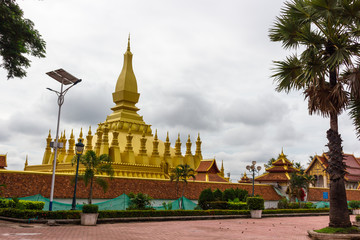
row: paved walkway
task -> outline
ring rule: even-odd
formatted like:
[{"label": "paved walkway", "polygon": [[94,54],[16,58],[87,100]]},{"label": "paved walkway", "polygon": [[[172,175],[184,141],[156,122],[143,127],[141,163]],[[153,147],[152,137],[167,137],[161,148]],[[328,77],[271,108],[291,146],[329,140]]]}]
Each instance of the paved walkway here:
[{"label": "paved walkway", "polygon": [[[210,220],[188,221],[150,222],[102,224],[95,226],[65,225],[55,226],[48,226],[44,224],[21,224],[4,221],[0,221],[0,239],[16,239],[20,240],[41,239],[84,239],[88,240],[95,239],[102,239],[143,240],[205,240],[260,239],[273,240],[286,239],[308,239],[306,230],[323,228],[328,225],[328,216],[312,216],[310,217],[291,217],[273,218],[251,219]],[[354,221],[355,216],[351,216],[351,220]]]}]

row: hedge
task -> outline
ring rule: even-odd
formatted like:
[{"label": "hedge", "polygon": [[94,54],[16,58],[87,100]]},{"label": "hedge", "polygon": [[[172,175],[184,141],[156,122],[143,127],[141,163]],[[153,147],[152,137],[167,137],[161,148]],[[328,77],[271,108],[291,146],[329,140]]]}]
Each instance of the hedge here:
[{"label": "hedge", "polygon": [[247,206],[246,202],[228,202],[228,208],[231,210],[247,210],[248,207]]},{"label": "hedge", "polygon": [[[141,217],[155,217],[178,216],[201,216],[224,215],[249,215],[251,211],[247,210],[179,210],[124,210],[120,211],[114,210],[109,210],[105,211],[99,211],[99,218],[118,218]],[[4,208],[0,210],[0,216],[24,219],[31,219],[29,218],[38,219],[79,219],[81,211],[77,210],[63,211],[51,211],[29,210],[23,210],[11,208]],[[277,210],[263,210],[263,214],[271,214],[294,213],[311,213],[328,212],[330,209],[281,209]]]},{"label": "hedge", "polygon": [[85,213],[98,213],[98,205],[92,204],[85,204],[84,206],[83,204],[82,212]]},{"label": "hedge", "polygon": [[44,202],[38,201],[32,201],[13,199],[0,199],[0,208],[14,208],[21,209],[38,210],[42,210],[45,204]]}]

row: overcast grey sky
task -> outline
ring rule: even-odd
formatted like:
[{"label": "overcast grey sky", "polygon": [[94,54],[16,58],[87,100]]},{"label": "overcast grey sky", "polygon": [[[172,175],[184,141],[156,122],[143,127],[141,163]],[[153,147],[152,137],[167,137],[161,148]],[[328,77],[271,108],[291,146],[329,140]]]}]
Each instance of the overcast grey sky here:
[{"label": "overcast grey sky", "polygon": [[[32,58],[32,65],[26,78],[6,80],[6,72],[0,68],[0,153],[8,153],[8,170],[22,170],[27,154],[30,165],[41,164],[49,128],[55,137],[57,110],[56,95],[45,88],[59,89],[61,85],[44,74],[49,71],[63,68],[84,81],[68,92],[63,106],[60,129],[65,130],[68,138],[72,128],[78,136],[80,127],[96,129],[98,123],[103,122],[113,106],[112,93],[121,70],[129,32],[131,33],[131,50],[133,54],[133,66],[140,94],[138,106],[145,121],[158,131],[160,139],[164,140],[167,130],[173,146],[179,132],[184,146],[189,133],[194,143],[198,131],[201,135],[203,158],[216,158],[219,165],[224,161],[225,172],[231,172],[231,177],[235,182],[245,170],[245,166],[255,160],[261,165],[279,154],[283,148],[289,159],[306,165],[309,156],[326,151],[326,131],[329,127],[329,120],[316,116],[309,116],[303,95],[297,91],[288,95],[274,91],[275,86],[271,78],[272,60],[280,60],[290,53],[281,49],[281,44],[269,42],[268,31],[284,2],[283,0],[235,1],[184,0],[180,1],[164,0],[105,1],[73,0],[52,1],[27,0],[18,2],[26,17],[32,20],[48,45],[45,59]],[[343,139],[344,151],[360,157],[359,144],[348,116],[344,114],[340,118],[339,129]]]}]

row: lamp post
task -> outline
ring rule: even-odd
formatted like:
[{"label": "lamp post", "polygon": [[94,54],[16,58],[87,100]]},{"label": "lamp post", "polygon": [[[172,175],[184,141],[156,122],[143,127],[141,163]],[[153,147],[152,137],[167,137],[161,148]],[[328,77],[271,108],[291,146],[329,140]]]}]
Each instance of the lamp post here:
[{"label": "lamp post", "polygon": [[255,172],[258,172],[256,173],[260,172],[261,168],[261,166],[259,166],[255,167],[256,163],[256,161],[252,161],[252,165],[250,165],[246,166],[246,168],[251,174],[252,172],[252,197],[254,197],[254,184]]},{"label": "lamp post", "polygon": [[76,169],[75,182],[74,193],[72,203],[72,210],[75,210],[76,208],[76,197],[77,181],[78,175],[79,163],[80,157],[82,154],[84,149],[84,145],[81,141],[81,139],[79,139],[79,141],[75,146],[76,153],[77,157],[77,164]]},{"label": "lamp post", "polygon": [[[82,81],[82,80],[75,77],[70,74],[64,70],[63,69],[60,69],[46,73],[49,76],[57,81],[61,83],[61,88],[60,92],[54,90],[49,88],[47,88],[48,90],[56,93],[58,97],[58,101],[57,102],[59,107],[58,112],[57,127],[56,134],[55,143],[52,144],[54,148],[54,153],[53,168],[52,172],[51,191],[50,196],[49,211],[52,211],[53,199],[54,191],[55,177],[56,163],[57,153],[57,149],[62,146],[60,146],[58,141],[59,137],[59,127],[60,121],[61,107],[64,102],[64,97],[65,95],[69,89],[77,84]],[[70,85],[68,84],[72,84],[71,86],[64,90],[63,89],[63,85]]]}]

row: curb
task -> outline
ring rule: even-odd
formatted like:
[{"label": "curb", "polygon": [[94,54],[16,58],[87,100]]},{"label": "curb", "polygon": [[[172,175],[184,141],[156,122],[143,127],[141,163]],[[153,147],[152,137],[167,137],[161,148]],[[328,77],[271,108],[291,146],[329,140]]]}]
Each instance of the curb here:
[{"label": "curb", "polygon": [[311,239],[318,240],[335,240],[339,239],[344,240],[359,240],[360,238],[360,234],[336,234],[322,233],[318,233],[312,230],[308,230],[308,234]]},{"label": "curb", "polygon": [[[163,221],[188,221],[205,220],[228,219],[251,218],[250,215],[209,215],[207,216],[178,216],[156,217],[139,217],[117,218],[99,218],[97,223],[117,223],[138,222]],[[53,221],[59,224],[80,224],[81,220],[79,219],[23,219],[6,217],[0,216],[0,220],[4,220],[14,222],[25,223],[46,224],[50,221]],[[282,217],[286,217],[319,216],[329,215],[329,213],[293,213],[291,214],[263,214],[261,218]]]}]

